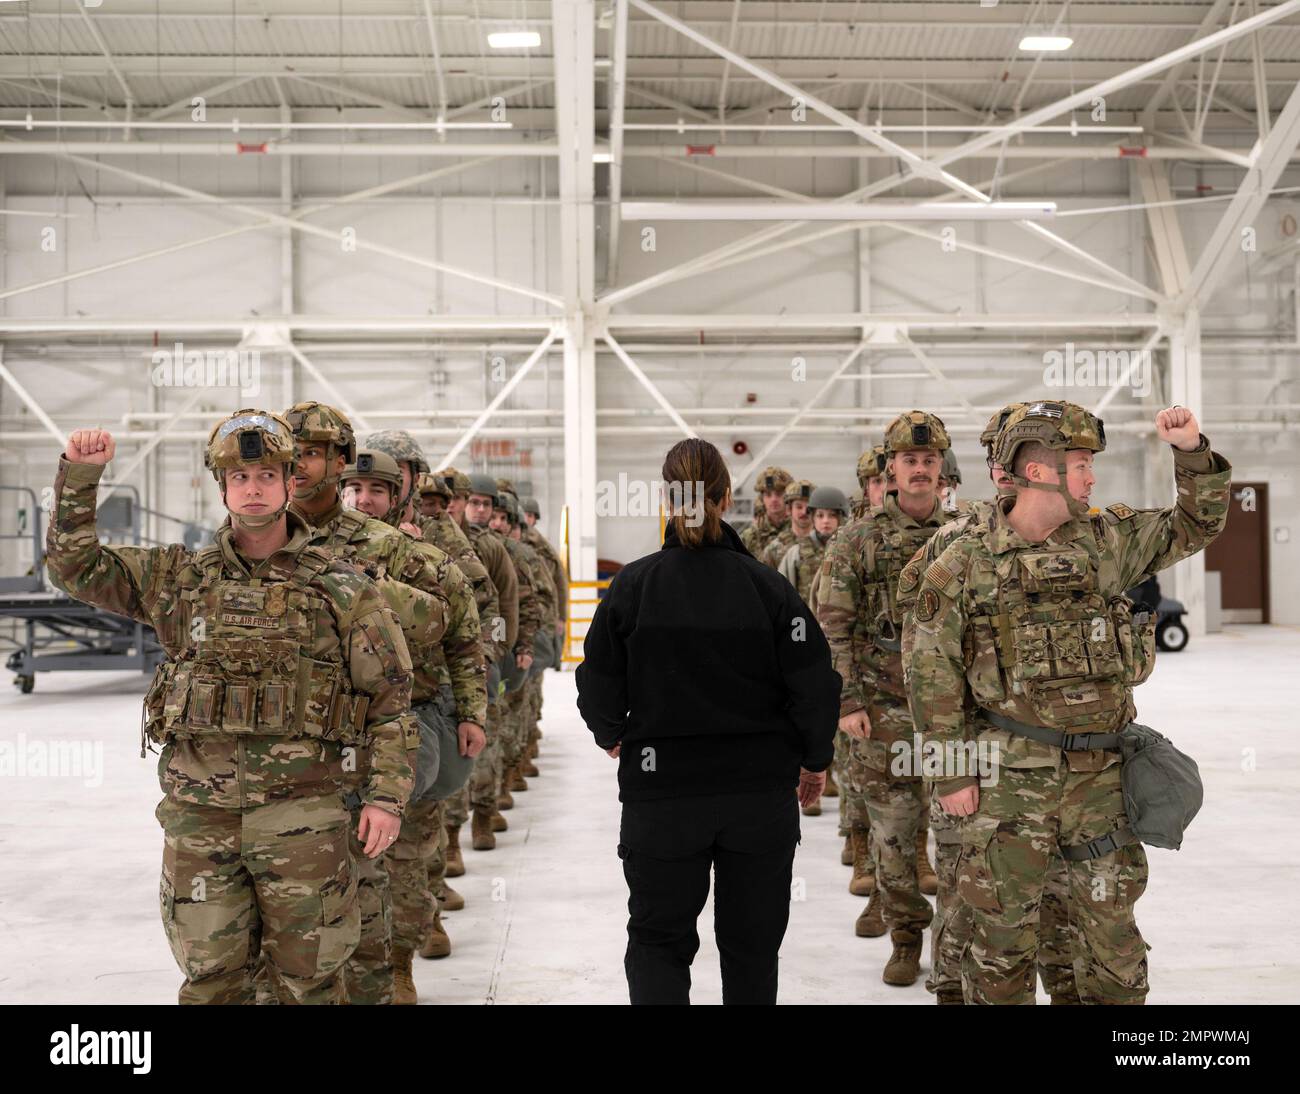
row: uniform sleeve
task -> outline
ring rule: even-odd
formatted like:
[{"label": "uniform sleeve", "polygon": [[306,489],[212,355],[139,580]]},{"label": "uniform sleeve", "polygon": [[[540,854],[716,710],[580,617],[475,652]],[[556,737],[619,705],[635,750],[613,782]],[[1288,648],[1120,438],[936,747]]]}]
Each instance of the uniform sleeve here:
[{"label": "uniform sleeve", "polygon": [[621,574],[615,576],[605,594],[599,601],[588,627],[583,646],[584,656],[575,673],[578,711],[600,748],[608,750],[621,740],[629,706],[627,675],[627,655],[622,620],[636,615],[628,580]]},{"label": "uniform sleeve", "polygon": [[97,493],[104,466],[69,462],[61,456],[54,488],[54,504],[46,541],[46,562],[51,583],[75,599],[143,623],[151,623],[151,612],[161,590],[169,583],[170,577],[189,559],[189,552],[179,545],[163,548],[100,545],[96,523]]},{"label": "uniform sleeve", "polygon": [[790,583],[781,586],[784,597],[775,632],[777,660],[789,699],[786,709],[800,736],[802,747],[801,767],[814,772],[824,771],[833,760],[833,745],[839,719],[841,678],[834,668],[827,640],[811,611]]},{"label": "uniform sleeve", "polygon": [[419,742],[419,725],[410,709],[413,666],[398,621],[373,586],[368,584],[356,598],[344,642],[352,689],[368,697],[366,724],[370,760],[368,780],[362,794],[364,801],[401,815],[414,785],[414,775],[409,759]]},{"label": "uniform sleeve", "polygon": [[527,563],[521,559],[516,571],[518,586],[519,620],[518,634],[513,649],[516,654],[533,654],[533,638],[537,631],[543,624],[542,603],[534,587]]},{"label": "uniform sleeve", "polygon": [[797,588],[798,582],[799,545],[795,544],[786,550],[777,567],[778,571],[793,586]]},{"label": "uniform sleeve", "polygon": [[459,559],[457,563],[473,587],[475,603],[480,625],[480,637],[485,660],[489,662],[496,662],[506,651],[504,639],[495,635],[494,631],[503,629],[495,621],[501,619],[500,599],[496,586],[486,568],[471,550],[463,565]]},{"label": "uniform sleeve", "polygon": [[[505,548],[485,533],[474,541],[497,590],[501,617],[504,625],[504,653],[512,650],[517,640],[519,621],[519,598],[517,574]],[[493,624],[494,634],[497,629],[494,620]]]},{"label": "uniform sleeve", "polygon": [[818,577],[817,602],[817,618],[830,649],[834,668],[842,680],[840,711],[842,717],[866,707],[865,683],[857,670],[856,637],[858,626],[858,607],[862,593],[862,581],[858,572],[854,536],[837,535],[830,543]]},{"label": "uniform sleeve", "polygon": [[450,614],[442,645],[450,676],[457,709],[457,720],[485,726],[487,702],[486,674],[478,613],[470,585],[456,565],[449,561],[445,567],[443,583],[450,603]]},{"label": "uniform sleeve", "polygon": [[[963,639],[966,622],[959,575],[965,573],[965,561],[952,547],[940,556],[940,564],[929,568],[918,589],[915,610],[904,619],[903,645],[912,649],[906,677],[910,707],[917,732],[922,736],[923,755],[947,755],[949,746],[961,746],[968,731],[964,713],[966,687]],[[974,776],[951,779],[928,780],[934,793],[944,796],[979,783]]]},{"label": "uniform sleeve", "polygon": [[1120,518],[1115,517],[1115,507],[1107,511],[1106,520],[1121,530],[1117,552],[1120,570],[1120,588],[1131,588],[1147,576],[1169,567],[1203,549],[1221,533],[1227,522],[1231,490],[1231,467],[1226,459],[1211,449],[1203,436],[1200,445],[1193,453],[1173,449],[1177,501],[1173,507],[1159,510],[1127,511],[1130,515]]}]

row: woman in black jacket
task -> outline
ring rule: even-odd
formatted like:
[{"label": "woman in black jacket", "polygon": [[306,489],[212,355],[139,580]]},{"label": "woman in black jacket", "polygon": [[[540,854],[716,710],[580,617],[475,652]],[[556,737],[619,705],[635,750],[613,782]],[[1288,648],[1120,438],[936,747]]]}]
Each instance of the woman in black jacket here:
[{"label": "woman in black jacket", "polygon": [[721,516],[731,503],[729,472],[716,447],[692,438],[671,448],[662,468],[672,512],[662,549],[622,568],[594,613],[577,673],[578,707],[597,744],[618,759],[622,820],[619,849],[630,894],[626,970],[632,1003],[689,1003],[690,965],[700,945],[695,923],[707,900],[712,866],[715,883],[715,933],[720,953],[724,1003],[775,1003],[777,992],[777,958],[788,920],[793,857],[799,838],[799,805],[818,800],[833,753],[841,683],[814,615],[783,576],[753,559]]}]

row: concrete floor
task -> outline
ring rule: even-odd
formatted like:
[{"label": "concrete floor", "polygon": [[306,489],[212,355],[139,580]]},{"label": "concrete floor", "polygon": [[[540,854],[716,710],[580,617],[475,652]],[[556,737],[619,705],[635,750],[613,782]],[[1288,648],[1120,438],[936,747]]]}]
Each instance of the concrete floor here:
[{"label": "concrete floor", "polygon": [[[1300,892],[1293,839],[1300,786],[1300,744],[1295,717],[1296,666],[1300,663],[1300,627],[1237,627],[1193,641],[1183,654],[1162,656],[1154,676],[1138,692],[1139,719],[1159,729],[1197,758],[1206,784],[1206,804],[1181,852],[1150,850],[1152,880],[1137,915],[1151,949],[1151,1003],[1293,1003],[1300,999],[1300,970],[1289,896]],[[0,1003],[168,1003],[180,981],[159,922],[156,885],[162,839],[152,813],[159,795],[152,762],[137,756],[141,677],[123,673],[42,674],[32,695],[0,691],[0,759],[11,765],[14,746],[23,741],[85,742],[103,749],[93,777],[14,775],[12,766],[0,766]],[[627,898],[615,849],[619,815],[614,762],[596,749],[573,707],[573,675],[548,673],[540,776],[507,815],[511,826],[492,853],[465,851],[468,873],[453,883],[468,899],[465,910],[445,917],[454,950],[447,960],[417,961],[416,980],[423,1001],[439,1003],[625,1003],[622,963]],[[807,819],[795,870],[807,897],[794,904],[782,957],[782,1002],[929,1004],[924,988],[891,989],[879,981],[889,941],[853,937],[853,922],[864,902],[847,894],[848,870],[839,864],[834,808]],[[707,908],[701,921],[703,943],[695,968],[695,1002],[720,1002],[720,985]]]}]

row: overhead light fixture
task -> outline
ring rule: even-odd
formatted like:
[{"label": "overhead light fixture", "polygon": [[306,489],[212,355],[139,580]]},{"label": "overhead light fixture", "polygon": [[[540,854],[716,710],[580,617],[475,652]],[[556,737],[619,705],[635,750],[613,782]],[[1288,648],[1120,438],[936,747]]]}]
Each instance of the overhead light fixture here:
[{"label": "overhead light fixture", "polygon": [[1065,36],[1047,35],[1030,35],[1021,39],[1019,46],[1020,51],[1045,52],[1056,52],[1068,50],[1073,44],[1073,39]]},{"label": "overhead light fixture", "polygon": [[1029,220],[1055,217],[1057,204],[1050,201],[996,201],[987,203],[963,202],[936,202],[921,204],[880,204],[744,202],[648,202],[624,201],[621,206],[621,219],[626,220],[784,221],[952,221]]},{"label": "overhead light fixture", "polygon": [[488,43],[491,48],[498,49],[533,48],[540,46],[541,40],[540,34],[535,31],[506,31],[488,33]]},{"label": "overhead light fixture", "polygon": [[608,151],[593,151],[592,161],[596,164],[605,164],[612,163],[612,153]]}]

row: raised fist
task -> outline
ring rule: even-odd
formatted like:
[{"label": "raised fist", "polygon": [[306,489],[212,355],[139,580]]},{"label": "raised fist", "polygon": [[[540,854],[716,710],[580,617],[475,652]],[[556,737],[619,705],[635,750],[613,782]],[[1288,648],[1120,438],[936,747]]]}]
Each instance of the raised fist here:
[{"label": "raised fist", "polygon": [[1158,438],[1184,451],[1194,451],[1200,443],[1200,431],[1198,422],[1191,411],[1181,406],[1174,406],[1159,412],[1155,418]]},{"label": "raised fist", "polygon": [[115,452],[115,441],[108,431],[96,429],[81,429],[73,431],[68,440],[64,455],[69,462],[97,465],[104,465],[113,459]]}]

